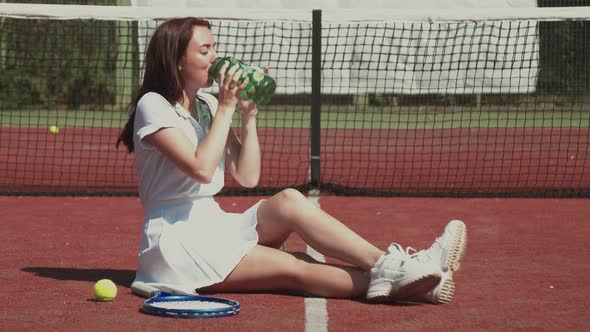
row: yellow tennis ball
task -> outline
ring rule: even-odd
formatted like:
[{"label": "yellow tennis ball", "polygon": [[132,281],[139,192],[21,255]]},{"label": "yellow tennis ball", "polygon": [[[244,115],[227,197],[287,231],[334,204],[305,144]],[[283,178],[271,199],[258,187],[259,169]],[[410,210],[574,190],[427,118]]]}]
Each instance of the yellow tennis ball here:
[{"label": "yellow tennis ball", "polygon": [[50,126],[49,128],[49,132],[52,134],[56,134],[59,133],[59,128],[56,126]]},{"label": "yellow tennis ball", "polygon": [[117,294],[117,287],[111,280],[107,279],[102,279],[95,283],[94,288],[94,295],[96,300],[101,301],[113,301]]}]

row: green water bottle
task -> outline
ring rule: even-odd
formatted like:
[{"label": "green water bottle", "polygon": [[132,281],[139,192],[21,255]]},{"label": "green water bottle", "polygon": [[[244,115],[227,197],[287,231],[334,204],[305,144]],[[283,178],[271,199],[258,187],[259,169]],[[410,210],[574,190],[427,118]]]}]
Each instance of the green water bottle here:
[{"label": "green water bottle", "polygon": [[240,84],[246,77],[250,78],[248,84],[241,94],[241,97],[252,101],[258,105],[264,105],[269,103],[276,90],[276,83],[274,79],[265,74],[259,69],[245,64],[239,60],[232,57],[219,57],[214,60],[209,69],[209,76],[210,74],[218,84],[219,72],[224,63],[228,62],[228,69],[237,64],[239,65],[243,72],[240,79]]}]

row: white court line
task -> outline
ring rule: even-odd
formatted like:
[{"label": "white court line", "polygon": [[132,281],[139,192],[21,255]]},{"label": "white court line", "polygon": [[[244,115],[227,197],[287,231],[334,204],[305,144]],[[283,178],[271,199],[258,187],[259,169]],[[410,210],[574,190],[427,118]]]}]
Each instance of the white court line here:
[{"label": "white court line", "polygon": [[[326,299],[313,297],[305,297],[305,332],[328,332],[328,318],[326,304]],[[316,260],[321,262],[325,262],[325,257],[309,246],[307,246],[307,253]],[[319,190],[313,190],[309,192],[308,198],[315,206],[320,207],[319,200]]]}]

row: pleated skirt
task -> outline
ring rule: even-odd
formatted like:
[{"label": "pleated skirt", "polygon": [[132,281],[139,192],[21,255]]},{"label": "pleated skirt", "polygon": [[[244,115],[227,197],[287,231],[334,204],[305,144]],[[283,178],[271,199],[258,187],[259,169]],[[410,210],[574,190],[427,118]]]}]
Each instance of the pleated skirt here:
[{"label": "pleated skirt", "polygon": [[212,197],[164,202],[144,206],[145,214],[144,224],[139,253],[136,281],[141,281],[159,289],[176,293],[195,294],[197,289],[221,282],[229,275],[242,259],[258,242],[258,235],[256,231],[258,203],[242,213],[229,213],[224,211]]}]

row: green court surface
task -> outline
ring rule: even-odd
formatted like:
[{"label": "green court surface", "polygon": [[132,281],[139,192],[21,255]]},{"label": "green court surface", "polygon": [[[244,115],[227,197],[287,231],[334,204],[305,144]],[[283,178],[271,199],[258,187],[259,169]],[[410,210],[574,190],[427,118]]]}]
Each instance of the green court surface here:
[{"label": "green court surface", "polygon": [[[321,120],[321,127],[328,129],[425,129],[484,128],[590,128],[590,110],[577,110],[556,108],[528,110],[524,108],[512,110],[504,108],[494,108],[482,107],[478,109],[465,107],[369,107],[360,113],[354,106],[329,105],[322,107]],[[44,127],[52,125],[63,127],[86,127],[121,128],[127,118],[127,112],[118,110],[31,110],[9,111],[3,110],[0,114],[0,126],[35,127]],[[258,127],[275,128],[310,128],[311,111],[309,106],[274,105],[267,107],[263,107],[258,114]],[[236,114],[234,124],[238,124],[238,114]]]}]

